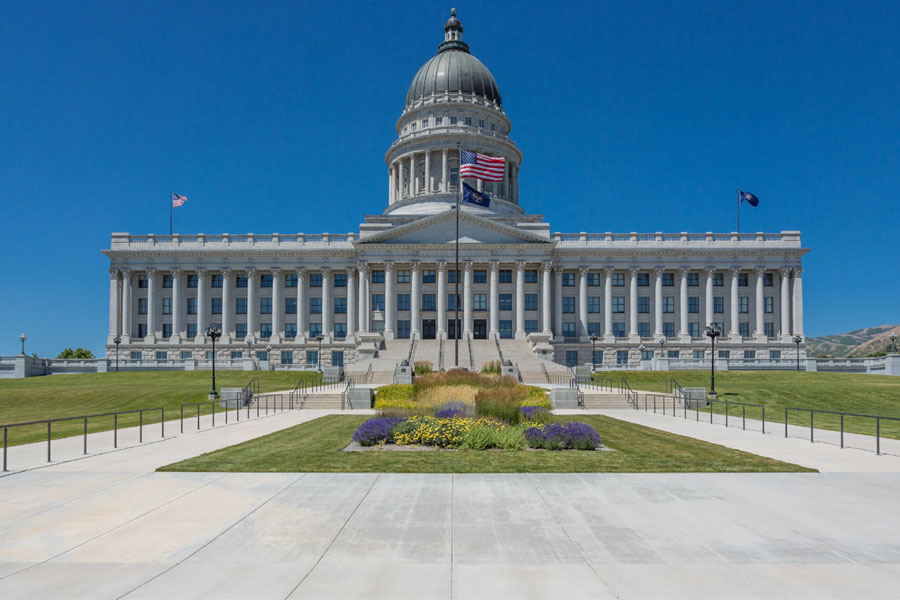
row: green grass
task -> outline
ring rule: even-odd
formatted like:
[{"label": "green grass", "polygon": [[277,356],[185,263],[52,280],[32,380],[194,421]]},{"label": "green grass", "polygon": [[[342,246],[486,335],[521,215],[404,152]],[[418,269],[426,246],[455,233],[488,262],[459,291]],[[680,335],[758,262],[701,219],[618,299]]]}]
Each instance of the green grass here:
[{"label": "green grass", "polygon": [[[720,400],[766,405],[766,421],[784,424],[785,408],[806,408],[842,412],[894,417],[900,417],[900,377],[878,375],[784,371],[717,371],[715,379]],[[634,390],[643,390],[663,393],[666,388],[666,379],[674,377],[682,387],[709,387],[710,371],[642,372],[624,371],[604,374],[615,379],[624,378]],[[875,436],[875,419],[845,417],[845,431]],[[839,430],[840,416],[816,414],[814,423],[817,428]],[[900,439],[900,421],[888,421],[881,422],[881,435]],[[809,413],[788,412],[789,424],[809,426]],[[761,418],[761,410],[747,408],[747,418]],[[731,407],[729,414],[740,417],[740,407]],[[724,405],[714,404],[714,412],[724,413]]]},{"label": "green grass", "polygon": [[787,472],[810,471],[803,467],[636,425],[604,416],[554,417],[559,421],[578,420],[591,424],[600,432],[603,442],[616,452],[576,451],[438,451],[404,452],[390,451],[342,452],[357,427],[369,417],[350,415],[331,415],[243,443],[163,467],[160,471],[289,472],[405,472],[409,473],[522,472]]},{"label": "green grass", "polygon": [[[210,371],[173,371],[169,372],[121,372],[117,373],[58,375],[20,379],[0,379],[0,424],[147,408],[164,407],[167,421],[178,419],[181,404],[206,401],[211,385]],[[293,389],[301,377],[320,380],[322,375],[312,372],[259,372],[219,371],[216,376],[217,390],[226,387],[244,387],[253,376],[259,379],[261,392]],[[13,428],[9,430],[9,445],[17,445],[46,439],[46,425]],[[52,438],[56,438],[82,434],[83,421],[69,421],[52,424]],[[89,433],[113,429],[112,416],[87,420]],[[118,419],[118,427],[136,426],[140,415],[121,415]],[[144,423],[159,423],[160,411],[144,414]],[[191,407],[186,415],[196,416],[196,407]],[[202,407],[202,414],[209,414],[210,406]]]}]

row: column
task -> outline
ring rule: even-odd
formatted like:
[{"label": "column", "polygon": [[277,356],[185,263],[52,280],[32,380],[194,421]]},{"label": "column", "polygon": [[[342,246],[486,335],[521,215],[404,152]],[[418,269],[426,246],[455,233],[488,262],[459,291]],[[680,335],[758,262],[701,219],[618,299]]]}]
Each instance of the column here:
[{"label": "column", "polygon": [[448,158],[448,149],[442,149],[442,180],[441,189],[443,193],[449,193],[449,181]]},{"label": "column", "polygon": [[358,328],[360,333],[364,333],[368,331],[365,315],[366,299],[367,292],[368,268],[366,263],[360,262],[356,265],[358,276],[358,303],[357,307],[358,319]]},{"label": "column", "polygon": [[710,326],[714,321],[714,296],[713,283],[715,270],[711,267],[707,267],[706,272],[705,305],[705,325]]},{"label": "column", "polygon": [[396,186],[395,167],[393,163],[392,163],[389,170],[389,204],[393,204],[395,201]]},{"label": "column", "polygon": [[438,339],[445,339],[447,331],[446,327],[447,321],[447,263],[440,260],[437,264],[437,335]]},{"label": "column", "polygon": [[463,302],[464,315],[463,320],[463,335],[471,337],[473,328],[473,324],[472,311],[473,307],[472,288],[472,261],[464,261],[464,279]]},{"label": "column", "polygon": [[553,268],[554,282],[554,338],[560,341],[564,339],[562,322],[563,318],[562,307],[563,302],[562,289],[563,269],[560,265]]},{"label": "column", "polygon": [[404,165],[402,159],[397,159],[397,165],[399,174],[398,177],[398,187],[397,200],[401,200],[404,196],[404,178],[405,180]]},{"label": "column", "polygon": [[333,317],[332,285],[331,268],[321,268],[322,278],[322,333],[325,337],[326,342],[330,342],[333,338]]},{"label": "column", "polygon": [[613,342],[615,339],[613,332],[612,309],[612,281],[611,276],[614,270],[611,266],[604,269],[605,278],[604,289],[604,337],[606,342]]},{"label": "column", "polygon": [[[203,269],[197,269],[197,312],[196,316],[197,322],[197,338],[203,338],[208,321],[207,317],[210,307],[206,305],[208,302],[206,292],[206,271]],[[223,296],[223,305],[222,309],[224,318],[226,311],[225,301]]]},{"label": "column", "polygon": [[756,269],[756,299],[755,314],[756,318],[755,326],[757,338],[766,338],[764,323],[764,278],[766,270],[763,266]]},{"label": "column", "polygon": [[679,300],[680,324],[679,331],[682,341],[690,341],[688,322],[688,290],[687,285],[688,273],[688,269],[683,267],[679,270],[680,277]]},{"label": "column", "polygon": [[410,329],[411,333],[411,338],[421,337],[420,332],[420,300],[421,302],[420,285],[421,278],[420,271],[420,263],[417,261],[411,261],[411,288],[410,311],[411,325]]},{"label": "column", "polygon": [[184,319],[182,317],[182,311],[181,306],[184,295],[181,282],[182,278],[182,271],[179,269],[172,269],[171,273],[172,279],[172,301],[171,305],[172,313],[171,317],[172,321],[172,334],[171,338],[173,342],[180,342]]},{"label": "column", "polygon": [[793,272],[794,279],[793,288],[793,298],[792,302],[793,306],[793,335],[803,337],[803,310],[802,287],[802,267],[794,267]]},{"label": "column", "polygon": [[256,273],[255,269],[247,269],[247,334],[253,338],[258,339],[259,321],[258,317],[259,309],[257,305],[256,292]]},{"label": "column", "polygon": [[385,339],[394,339],[395,311],[395,297],[393,289],[394,280],[393,271],[393,263],[385,263],[384,266],[385,275],[384,312],[385,325],[384,329],[385,335]]},{"label": "column", "polygon": [[655,279],[654,284],[654,336],[658,339],[663,337],[663,299],[662,282],[664,269],[659,267],[654,270]]},{"label": "column", "polygon": [[783,338],[789,338],[792,334],[791,326],[790,297],[790,280],[791,268],[783,268],[780,270],[781,278],[781,315],[780,330]]},{"label": "column", "polygon": [[132,304],[131,293],[132,279],[130,270],[126,269],[121,271],[122,277],[122,310],[121,333],[123,343],[130,343],[130,339],[133,329],[132,320]]},{"label": "column", "polygon": [[302,267],[297,267],[297,287],[296,291],[297,305],[296,323],[297,327],[297,336],[296,341],[306,340],[308,324],[307,315],[306,284],[306,270]]},{"label": "column", "polygon": [[110,280],[109,289],[109,330],[108,343],[113,343],[114,338],[118,336],[118,329],[120,309],[119,290],[119,274],[118,269],[111,269],[109,271]]},{"label": "column", "polygon": [[418,181],[416,176],[415,153],[410,154],[409,161],[410,190],[410,196],[418,194]]},{"label": "column", "polygon": [[510,200],[509,186],[510,178],[509,176],[511,167],[509,163],[504,163],[503,182],[503,192],[502,197],[506,200]]},{"label": "column", "polygon": [[147,323],[147,336],[146,341],[150,343],[155,342],[157,334],[157,329],[159,321],[158,317],[159,311],[157,291],[157,274],[155,269],[148,269],[146,272],[148,282]]},{"label": "column", "polygon": [[356,329],[357,312],[356,271],[352,268],[346,269],[347,281],[346,313],[347,321],[347,337],[348,341],[355,339]]},{"label": "column", "polygon": [[739,301],[738,280],[740,269],[738,268],[731,268],[731,292],[730,303],[731,313],[730,318],[731,328],[729,334],[732,337],[740,339],[739,330]]},{"label": "column", "polygon": [[283,311],[281,269],[272,269],[273,284],[272,291],[272,330],[271,341],[275,343],[280,343],[283,337],[283,322],[282,315]]},{"label": "column", "polygon": [[426,149],[425,153],[424,170],[424,178],[425,192],[426,194],[431,193],[432,189],[431,178],[431,151]]},{"label": "column", "polygon": [[637,324],[637,276],[638,270],[635,266],[629,269],[629,336],[635,341],[639,339]]},{"label": "column", "polygon": [[232,271],[229,269],[223,269],[222,274],[223,281],[222,296],[222,342],[229,343],[235,332],[234,320],[235,308],[232,301]]},{"label": "column", "polygon": [[484,184],[483,180],[479,179],[477,179],[476,182],[476,188],[479,192],[482,191],[483,191],[483,184]]},{"label": "column", "polygon": [[491,261],[489,265],[490,273],[490,288],[489,307],[490,323],[489,338],[491,339],[499,337],[499,281],[498,279],[499,265],[498,261]]},{"label": "column", "polygon": [[525,261],[516,261],[516,302],[515,306],[516,314],[516,320],[515,339],[525,339],[526,335],[525,330],[525,302],[524,297]]},{"label": "column", "polygon": [[583,266],[579,268],[580,279],[579,277],[579,296],[578,300],[579,306],[579,322],[578,333],[580,341],[584,342],[588,341],[588,324],[587,301],[588,275],[588,267]]},{"label": "column", "polygon": [[542,267],[542,326],[544,334],[553,335],[551,325],[552,321],[551,312],[552,303],[551,302],[551,283],[552,263],[548,262],[543,262]]}]

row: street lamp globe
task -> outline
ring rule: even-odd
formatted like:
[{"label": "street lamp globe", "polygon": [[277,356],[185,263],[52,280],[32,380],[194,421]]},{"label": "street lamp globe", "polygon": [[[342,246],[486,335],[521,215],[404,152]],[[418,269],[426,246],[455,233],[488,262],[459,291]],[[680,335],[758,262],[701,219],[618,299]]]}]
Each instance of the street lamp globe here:
[{"label": "street lamp globe", "polygon": [[21,342],[21,353],[24,357],[25,353],[25,341],[27,340],[27,336],[23,333],[19,333],[21,334],[17,337]]},{"label": "street lamp globe", "polygon": [[803,340],[801,336],[798,335],[793,337],[793,341],[796,345],[797,349],[796,351],[797,371],[800,371],[800,345]]},{"label": "street lamp globe", "polygon": [[715,339],[720,336],[721,332],[717,325],[713,324],[706,327],[705,335],[711,339],[711,379],[709,396],[712,398],[717,398],[717,393],[715,389]]},{"label": "street lamp globe", "polygon": [[895,344],[897,337],[898,337],[896,332],[892,332],[889,334],[889,338],[891,343],[891,352],[894,353],[896,352],[896,348]]}]

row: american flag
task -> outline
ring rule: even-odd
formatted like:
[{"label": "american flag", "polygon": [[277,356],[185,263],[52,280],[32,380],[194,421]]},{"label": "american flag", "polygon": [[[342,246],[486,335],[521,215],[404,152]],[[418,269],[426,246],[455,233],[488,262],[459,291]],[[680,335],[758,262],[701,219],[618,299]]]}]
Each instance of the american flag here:
[{"label": "american flag", "polygon": [[469,151],[460,150],[460,177],[472,177],[486,181],[502,181],[505,167],[505,158],[501,157],[493,157]]},{"label": "american flag", "polygon": [[186,197],[177,194],[172,191],[172,207],[178,207],[182,206],[187,199]]}]

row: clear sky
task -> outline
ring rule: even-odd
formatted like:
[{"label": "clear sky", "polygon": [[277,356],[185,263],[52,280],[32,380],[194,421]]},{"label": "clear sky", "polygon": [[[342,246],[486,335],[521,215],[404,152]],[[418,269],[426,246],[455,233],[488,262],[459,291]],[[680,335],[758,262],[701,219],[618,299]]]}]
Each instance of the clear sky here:
[{"label": "clear sky", "polygon": [[[384,161],[409,83],[419,66],[435,53],[452,2],[54,2],[6,2],[0,24],[0,252],[0,354],[16,353],[20,330],[29,336],[28,351],[54,357],[64,346],[84,346],[100,353],[108,328],[108,260],[101,253],[112,232],[167,233],[171,189],[190,198],[176,213],[176,231],[183,233],[350,232],[366,214],[380,213],[387,204],[387,173]],[[900,321],[897,239],[900,234],[900,2],[833,2],[454,2],[472,50],[495,74],[523,158],[520,201],[527,211],[546,215],[554,231],[733,231],[737,187],[754,192],[762,203],[742,211],[742,231],[801,230],[806,247],[804,286],[806,334],[819,335]]]}]

